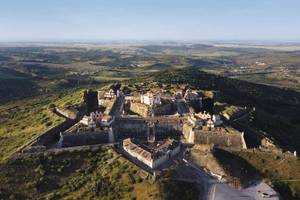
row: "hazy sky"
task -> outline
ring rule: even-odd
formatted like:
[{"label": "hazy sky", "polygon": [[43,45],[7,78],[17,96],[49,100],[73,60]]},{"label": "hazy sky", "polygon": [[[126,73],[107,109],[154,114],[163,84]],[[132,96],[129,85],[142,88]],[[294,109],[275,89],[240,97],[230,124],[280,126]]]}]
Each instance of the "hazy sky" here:
[{"label": "hazy sky", "polygon": [[95,40],[134,39],[141,40],[145,39],[150,40],[160,39],[165,40],[300,40],[300,0],[0,0],[0,40],[58,40],[71,39]]}]

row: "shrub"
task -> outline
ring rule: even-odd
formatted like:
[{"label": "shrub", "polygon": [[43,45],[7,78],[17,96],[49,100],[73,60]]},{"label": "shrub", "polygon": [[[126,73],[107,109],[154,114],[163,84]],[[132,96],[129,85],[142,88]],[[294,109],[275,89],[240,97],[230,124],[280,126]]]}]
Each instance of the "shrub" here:
[{"label": "shrub", "polygon": [[136,181],[133,175],[132,174],[128,174],[129,178],[131,184],[135,184],[136,182]]}]

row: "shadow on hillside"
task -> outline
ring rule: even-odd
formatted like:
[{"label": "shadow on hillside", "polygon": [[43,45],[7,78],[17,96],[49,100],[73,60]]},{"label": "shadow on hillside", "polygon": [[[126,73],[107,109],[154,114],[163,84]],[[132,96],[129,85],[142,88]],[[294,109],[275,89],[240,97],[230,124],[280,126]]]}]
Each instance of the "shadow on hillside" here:
[{"label": "shadow on hillside", "polygon": [[218,148],[213,151],[213,154],[219,163],[224,169],[226,173],[230,176],[228,179],[229,182],[234,181],[236,185],[237,184],[244,188],[250,186],[251,182],[261,180],[262,175],[258,170],[245,160],[244,159],[234,155],[229,152]]}]

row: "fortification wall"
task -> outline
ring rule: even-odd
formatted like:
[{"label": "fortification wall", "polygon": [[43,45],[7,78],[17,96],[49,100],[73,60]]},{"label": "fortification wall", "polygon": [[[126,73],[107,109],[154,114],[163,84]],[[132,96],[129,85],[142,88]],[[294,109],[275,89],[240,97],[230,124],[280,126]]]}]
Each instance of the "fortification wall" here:
[{"label": "fortification wall", "polygon": [[67,118],[72,119],[76,119],[77,115],[78,115],[78,111],[73,110],[75,111],[73,111],[68,109],[58,108],[59,107],[55,108],[55,110],[57,113],[62,115]]},{"label": "fortification wall", "polygon": [[152,112],[153,112],[154,116],[158,116],[167,115],[174,114],[176,111],[176,107],[174,103],[170,103],[160,106],[154,108]]},{"label": "fortification wall", "polygon": [[231,133],[233,132],[227,133],[229,132],[211,131],[197,130],[195,131],[194,132],[194,143],[197,144],[214,144],[215,146],[226,147],[238,148],[239,149],[247,148],[242,133],[237,132]]},{"label": "fortification wall", "polygon": [[181,135],[182,131],[182,126],[178,126],[170,124],[156,124],[155,127],[155,135],[156,139],[164,139],[170,137],[174,138],[175,137],[179,137]]},{"label": "fortification wall", "polygon": [[121,140],[129,137],[133,137],[143,139],[147,139],[147,123],[143,120],[139,120],[121,119],[116,119],[112,127],[114,135],[116,139]]},{"label": "fortification wall", "polygon": [[146,118],[138,117],[118,117],[115,119],[116,123],[126,124],[147,123],[157,123],[162,124],[171,125],[175,127],[182,127],[183,123],[186,119],[187,118],[180,118],[177,116],[155,116],[153,117],[144,117]]},{"label": "fortification wall", "polygon": [[61,117],[62,117],[75,120],[75,119],[79,119],[78,120],[82,118],[87,112],[86,106],[84,105],[82,105],[76,109],[73,109],[59,108],[57,106],[53,112]]},{"label": "fortification wall", "polygon": [[242,131],[245,133],[244,136],[248,148],[257,148],[262,144],[263,136],[259,135],[254,133],[252,129],[247,126],[246,127],[243,123],[239,123],[239,121],[233,121],[229,124],[237,130]]},{"label": "fortification wall", "polygon": [[175,116],[156,116],[152,117],[147,117],[144,119],[148,122],[156,123],[157,122],[161,124],[172,124],[174,126],[182,126],[184,121],[186,120],[186,118]]},{"label": "fortification wall", "polygon": [[67,109],[63,109],[55,108],[56,109],[52,111],[60,117],[64,117],[66,120],[60,124],[50,129],[43,133],[34,140],[24,148],[20,149],[21,152],[35,152],[44,151],[44,147],[46,149],[54,144],[58,141],[59,141],[60,136],[60,132],[64,132],[65,131],[77,123],[80,118],[86,113],[86,109],[83,105],[75,114],[75,112],[71,112]]},{"label": "fortification wall", "polygon": [[109,115],[120,116],[122,114],[124,106],[125,101],[125,97],[121,95],[120,96],[116,98],[112,106],[110,112],[109,110]]},{"label": "fortification wall", "polygon": [[65,121],[58,125],[50,129],[37,138],[35,142],[31,145],[34,146],[38,146],[43,145],[41,146],[46,146],[46,147],[58,141],[60,137],[60,132],[63,132],[75,124],[76,124],[77,120],[66,119]]},{"label": "fortification wall", "polygon": [[148,125],[149,123],[153,123],[155,130],[155,135],[157,139],[162,138],[177,136],[178,135],[179,136],[182,132],[182,121],[174,118],[162,117],[154,117],[144,118],[146,119],[140,118],[131,117],[127,118],[116,118],[115,122],[113,124],[113,130],[115,138],[120,139],[128,138],[129,137],[133,137],[143,139],[147,139]]},{"label": "fortification wall", "polygon": [[104,131],[100,132],[85,132],[73,134],[65,134],[61,136],[59,141],[58,144],[59,147],[70,147],[77,146],[92,145],[109,143],[109,132],[107,131]]}]

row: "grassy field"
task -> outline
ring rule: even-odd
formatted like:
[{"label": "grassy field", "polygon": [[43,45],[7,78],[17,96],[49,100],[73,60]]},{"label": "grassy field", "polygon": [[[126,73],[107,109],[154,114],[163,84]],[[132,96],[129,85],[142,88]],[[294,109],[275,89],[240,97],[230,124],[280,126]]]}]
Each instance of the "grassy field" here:
[{"label": "grassy field", "polygon": [[21,148],[23,147],[46,130],[62,122],[65,120],[57,116],[48,110],[48,105],[55,99],[55,95],[45,95],[26,99],[6,104],[0,106],[0,162],[6,159]]},{"label": "grassy field", "polygon": [[25,146],[47,130],[63,122],[64,120],[51,112],[48,107],[53,104],[59,107],[75,110],[80,106],[83,101],[82,95],[84,91],[81,89],[75,90],[66,90],[61,93],[54,93],[31,97],[9,103],[4,104],[0,106],[0,161],[6,160],[8,158],[14,153]]},{"label": "grassy field", "polygon": [[64,108],[76,112],[81,106],[83,102],[83,91],[90,88],[93,89],[98,90],[108,83],[101,83],[89,85],[83,88],[66,89],[45,93],[44,94],[25,98],[0,105],[0,162],[6,159],[14,153],[25,146],[45,131],[63,122],[64,120],[51,112],[48,108],[51,104],[60,108]]},{"label": "grassy field", "polygon": [[56,106],[62,108],[70,109],[74,109],[78,108],[82,105],[83,101],[83,95],[84,89],[79,89],[75,90],[72,90],[72,91],[65,94],[61,94],[54,102],[51,102]]},{"label": "grassy field", "polygon": [[[83,148],[79,150],[74,150],[70,152],[51,152],[32,155],[28,157],[19,158],[0,165],[0,199],[97,199],[126,199],[130,200],[135,199],[149,200],[170,199],[182,199],[183,196],[186,199],[195,199],[198,194],[196,187],[190,184],[179,182],[175,182],[167,178],[162,181],[151,184],[146,180],[142,179],[139,175],[141,173],[140,169],[116,153],[109,147],[100,147],[96,148]],[[17,186],[18,190],[14,190]]]}]

